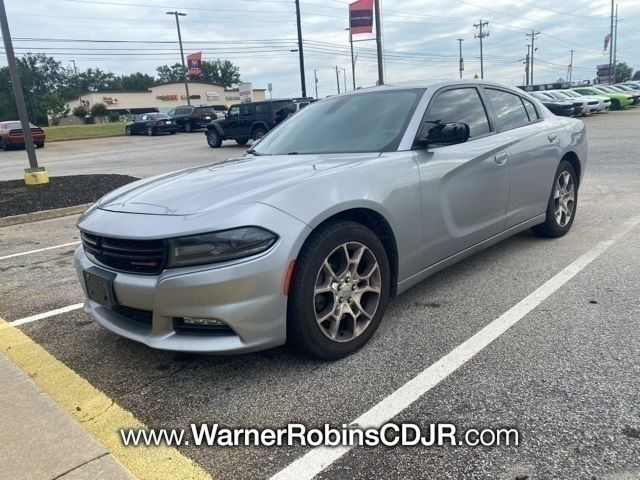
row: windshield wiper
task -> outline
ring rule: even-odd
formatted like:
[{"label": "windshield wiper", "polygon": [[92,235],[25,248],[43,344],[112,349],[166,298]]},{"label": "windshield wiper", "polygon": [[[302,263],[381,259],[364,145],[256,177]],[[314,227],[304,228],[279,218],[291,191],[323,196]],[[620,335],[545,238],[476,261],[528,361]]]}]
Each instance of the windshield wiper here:
[{"label": "windshield wiper", "polygon": [[247,150],[246,153],[251,154],[255,156],[259,156],[264,155],[257,152],[256,152],[254,148],[251,148]]}]

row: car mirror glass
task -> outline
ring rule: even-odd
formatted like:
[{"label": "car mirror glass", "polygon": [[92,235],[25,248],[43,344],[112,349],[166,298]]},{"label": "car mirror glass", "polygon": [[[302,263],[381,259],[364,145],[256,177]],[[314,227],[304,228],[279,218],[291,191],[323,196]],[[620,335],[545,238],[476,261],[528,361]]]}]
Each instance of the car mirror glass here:
[{"label": "car mirror glass", "polygon": [[425,147],[435,145],[452,145],[467,142],[470,135],[470,129],[468,125],[464,123],[454,122],[450,123],[430,122],[424,122],[421,128],[419,136],[416,142],[416,146],[421,147]]}]

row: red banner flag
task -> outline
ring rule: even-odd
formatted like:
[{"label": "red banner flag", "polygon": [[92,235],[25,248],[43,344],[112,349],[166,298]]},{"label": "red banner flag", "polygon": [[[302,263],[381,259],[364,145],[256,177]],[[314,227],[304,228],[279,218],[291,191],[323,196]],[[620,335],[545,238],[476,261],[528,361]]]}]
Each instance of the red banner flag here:
[{"label": "red banner flag", "polygon": [[187,56],[187,60],[188,72],[189,76],[200,76],[202,72],[201,68],[201,64],[202,52],[198,52]]},{"label": "red banner flag", "polygon": [[350,34],[372,33],[373,29],[373,0],[359,0],[349,5]]},{"label": "red banner flag", "polygon": [[610,42],[612,38],[612,36],[611,34],[607,34],[604,38],[604,51],[606,52],[608,48]]}]

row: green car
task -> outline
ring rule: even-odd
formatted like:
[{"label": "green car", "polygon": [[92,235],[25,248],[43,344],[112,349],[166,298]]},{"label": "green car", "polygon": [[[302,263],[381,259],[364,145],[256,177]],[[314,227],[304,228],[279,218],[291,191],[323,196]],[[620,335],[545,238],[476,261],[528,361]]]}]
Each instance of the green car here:
[{"label": "green car", "polygon": [[594,86],[590,86],[588,87],[580,87],[571,89],[583,95],[594,95],[603,96],[607,97],[611,99],[611,105],[610,109],[612,110],[627,109],[631,103],[631,96],[621,93],[615,93],[604,90]]}]

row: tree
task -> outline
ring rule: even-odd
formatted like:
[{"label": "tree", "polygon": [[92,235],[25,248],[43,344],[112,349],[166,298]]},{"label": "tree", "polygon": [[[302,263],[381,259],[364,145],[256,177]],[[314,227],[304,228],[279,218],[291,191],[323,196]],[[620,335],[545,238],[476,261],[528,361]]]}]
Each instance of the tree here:
[{"label": "tree", "polygon": [[640,70],[637,70],[634,74],[632,78],[632,80],[640,80]]},{"label": "tree", "polygon": [[90,113],[92,117],[99,117],[108,115],[108,110],[105,104],[103,103],[95,103],[95,104],[91,106]]},{"label": "tree", "polygon": [[120,87],[124,90],[145,91],[147,90],[156,83],[156,79],[152,76],[138,72],[132,74],[119,77]]},{"label": "tree", "polygon": [[84,124],[85,117],[87,116],[88,112],[86,108],[82,105],[78,105],[72,110],[72,114],[76,117],[78,117]]},{"label": "tree", "polygon": [[615,72],[615,83],[623,82],[628,80],[632,77],[633,73],[633,69],[625,62],[621,62],[616,65]]},{"label": "tree", "polygon": [[43,97],[41,103],[44,110],[49,117],[51,117],[53,125],[58,125],[61,117],[62,118],[67,116],[70,110],[67,106],[64,100],[58,94],[54,93],[50,93]]},{"label": "tree", "polygon": [[178,83],[184,81],[184,69],[182,65],[178,63],[171,66],[165,65],[157,67],[158,81],[160,83]]},{"label": "tree", "polygon": [[111,90],[116,77],[113,73],[103,71],[98,68],[90,68],[85,71],[78,74],[77,79],[77,88],[82,92],[90,92]]},{"label": "tree", "polygon": [[202,73],[199,79],[213,84],[220,85],[226,88],[238,85],[240,82],[240,78],[239,67],[228,60],[217,59],[212,61],[203,61],[201,66],[202,70]]}]

